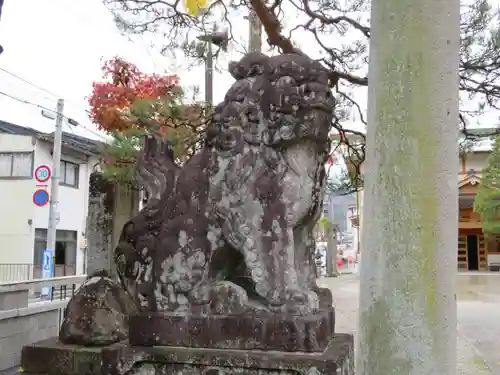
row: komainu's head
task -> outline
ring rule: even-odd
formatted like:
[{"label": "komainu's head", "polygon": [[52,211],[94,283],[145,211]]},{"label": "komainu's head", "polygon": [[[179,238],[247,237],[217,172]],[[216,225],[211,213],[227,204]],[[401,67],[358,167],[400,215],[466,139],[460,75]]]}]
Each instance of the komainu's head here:
[{"label": "komainu's head", "polygon": [[224,101],[216,107],[213,121],[207,132],[207,144],[222,150],[237,152],[245,143],[256,144],[263,144],[273,147],[287,147],[303,141],[311,141],[321,149],[327,147],[328,133],[332,123],[334,106],[334,100],[328,85],[328,73],[319,63],[304,56],[288,54],[271,57],[258,53],[250,53],[237,62],[230,63],[229,70],[236,81],[227,92]]}]

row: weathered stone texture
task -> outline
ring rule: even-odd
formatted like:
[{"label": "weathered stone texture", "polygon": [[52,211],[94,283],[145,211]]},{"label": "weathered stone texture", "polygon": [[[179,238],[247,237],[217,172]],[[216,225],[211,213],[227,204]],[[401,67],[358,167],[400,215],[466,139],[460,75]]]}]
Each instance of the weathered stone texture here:
[{"label": "weathered stone texture", "polygon": [[[22,365],[27,371],[58,375],[96,374],[105,375],[237,375],[353,375],[353,341],[351,335],[334,335],[334,314],[331,291],[317,287],[313,228],[320,214],[325,174],[324,164],[329,146],[328,133],[332,123],[334,101],[328,85],[327,74],[319,64],[303,56],[285,55],[269,57],[253,52],[228,68],[236,81],[228,91],[223,102],[216,107],[202,149],[182,166],[176,164],[169,144],[153,135],[147,137],[137,165],[138,178],[150,197],[146,206],[124,226],[114,257],[121,285],[114,284],[108,277],[90,279],[70,302],[60,334],[61,342],[85,345],[113,344],[100,349],[46,342],[24,348]],[[39,360],[45,354],[48,363]]]},{"label": "weathered stone texture", "polygon": [[101,270],[105,270],[109,272],[115,268],[112,265],[112,253],[110,250],[111,237],[110,228],[112,220],[111,215],[107,210],[105,204],[105,194],[95,197],[90,197],[86,228],[87,246],[87,250],[86,273],[90,275]]},{"label": "weathered stone texture", "polygon": [[[138,176],[151,197],[146,207],[125,226],[115,254],[120,276],[129,293],[137,299],[143,311],[166,311],[184,314],[220,314],[222,309],[225,314],[260,311],[304,315],[315,314],[321,305],[327,305],[331,298],[317,287],[314,257],[313,227],[318,217],[322,199],[325,172],[324,164],[329,146],[328,135],[332,121],[334,100],[328,85],[327,74],[319,64],[303,56],[285,55],[270,57],[253,53],[230,65],[230,71],[237,80],[228,91],[223,102],[215,108],[215,113],[208,128],[204,147],[182,167],[174,164],[168,144],[150,136],[138,163]],[[220,281],[226,282],[224,288],[220,289]]]},{"label": "weathered stone texture", "polygon": [[51,339],[27,346],[23,349],[22,366],[26,373],[53,375],[159,375],[240,375],[354,375],[353,354],[353,335],[340,334],[331,340],[326,350],[322,353],[313,354],[299,353],[282,353],[274,351],[267,352],[247,350],[231,350],[166,347],[132,347],[123,342],[100,348],[82,347],[62,344],[55,339]]},{"label": "weathered stone texture", "polygon": [[273,350],[287,352],[320,352],[324,351],[334,333],[334,312],[332,308],[313,315],[304,317],[295,315],[262,313],[258,314],[190,316],[163,313],[146,313],[130,317],[130,344],[134,346],[179,346],[205,348]]},{"label": "weathered stone texture", "polygon": [[[131,347],[118,344],[111,348],[103,350],[103,375],[129,375],[138,374],[142,372],[134,372],[144,364],[152,365],[156,372],[152,372],[153,375],[173,374],[177,375],[212,374],[230,375],[235,374],[270,374],[274,373],[304,375],[354,375],[353,368],[353,335],[338,334],[332,339],[324,352],[315,354],[301,353],[284,353],[275,351],[229,350],[168,347]],[[147,370],[152,371],[152,366],[146,366]]]},{"label": "weathered stone texture", "polygon": [[95,275],[87,280],[69,302],[64,314],[64,318],[59,335],[60,341],[67,344],[88,345],[106,345],[126,339],[128,335],[128,323],[129,315],[138,311],[135,303],[121,286],[106,276]]}]

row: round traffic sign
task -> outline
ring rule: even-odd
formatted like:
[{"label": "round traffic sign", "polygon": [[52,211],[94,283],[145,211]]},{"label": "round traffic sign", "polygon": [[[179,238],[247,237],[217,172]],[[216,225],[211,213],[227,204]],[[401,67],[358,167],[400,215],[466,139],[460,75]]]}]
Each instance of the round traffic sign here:
[{"label": "round traffic sign", "polygon": [[33,203],[39,207],[44,206],[49,202],[49,194],[46,190],[42,189],[38,189],[40,190],[36,190],[33,194]]},{"label": "round traffic sign", "polygon": [[51,175],[51,170],[49,166],[45,165],[39,165],[35,170],[35,178],[37,182],[42,183],[46,182],[50,179]]}]

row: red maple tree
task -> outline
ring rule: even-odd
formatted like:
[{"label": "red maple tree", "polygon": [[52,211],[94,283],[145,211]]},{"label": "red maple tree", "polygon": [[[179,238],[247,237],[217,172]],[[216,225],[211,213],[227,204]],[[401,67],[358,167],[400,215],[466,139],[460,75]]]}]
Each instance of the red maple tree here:
[{"label": "red maple tree", "polygon": [[[105,81],[101,82],[94,82],[92,93],[88,99],[90,107],[90,117],[100,130],[111,132],[121,132],[138,125],[132,124],[125,114],[130,111],[134,103],[139,100],[167,100],[178,96],[181,91],[179,79],[176,75],[145,74],[139,70],[137,66],[119,57],[116,57],[105,62],[102,68]],[[160,126],[168,125],[160,123]]]}]

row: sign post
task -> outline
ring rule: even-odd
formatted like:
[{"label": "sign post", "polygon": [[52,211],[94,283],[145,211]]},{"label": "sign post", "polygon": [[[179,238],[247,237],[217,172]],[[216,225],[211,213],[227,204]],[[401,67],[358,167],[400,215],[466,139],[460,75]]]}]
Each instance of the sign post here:
[{"label": "sign post", "polygon": [[51,177],[51,170],[49,166],[45,165],[41,165],[36,168],[34,173],[36,181],[40,184],[46,183]]},{"label": "sign post", "polygon": [[36,188],[37,188],[33,194],[33,202],[36,206],[41,207],[46,206],[49,202],[50,196],[47,187],[48,189],[47,181],[51,178],[52,174],[50,167],[46,165],[39,165],[35,170],[34,175],[37,183]]},{"label": "sign post", "polygon": [[[44,249],[42,256],[42,278],[52,278],[54,275],[54,253],[55,253],[54,249]],[[41,296],[50,298],[52,293],[52,287],[44,287],[43,286]]]}]

